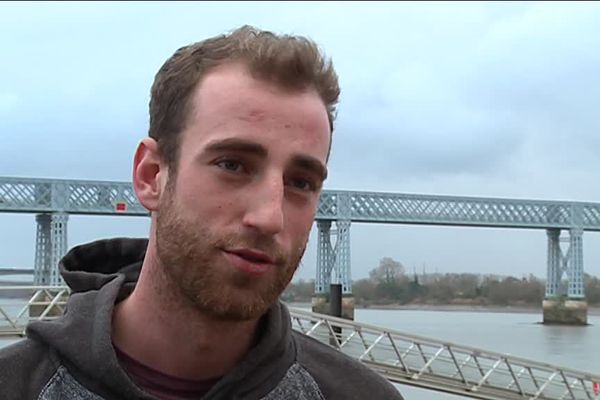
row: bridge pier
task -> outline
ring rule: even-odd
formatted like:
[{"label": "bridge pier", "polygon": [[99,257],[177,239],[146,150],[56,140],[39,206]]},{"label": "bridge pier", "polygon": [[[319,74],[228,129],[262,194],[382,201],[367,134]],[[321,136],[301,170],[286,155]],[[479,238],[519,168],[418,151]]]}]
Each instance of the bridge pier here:
[{"label": "bridge pier", "polygon": [[543,302],[543,324],[576,325],[587,325],[587,310],[588,306],[586,300],[571,300],[564,298],[555,298],[551,299],[545,299]]},{"label": "bridge pier", "polygon": [[[324,314],[330,314],[331,307],[330,298],[330,293],[328,292],[325,294],[315,294],[312,299],[312,312]],[[341,317],[351,320],[354,320],[354,311],[355,307],[354,298],[352,295],[342,295],[341,310]]]},{"label": "bridge pier", "polygon": [[[545,298],[543,302],[543,324],[587,325],[587,303],[585,299],[583,275],[583,244],[582,240],[583,230],[579,228],[571,228],[569,232],[569,247],[565,255],[560,246],[560,229],[547,229],[548,244],[547,275]],[[568,287],[566,293],[561,284],[561,279],[566,273],[568,280]]]},{"label": "bridge pier", "polygon": [[[318,236],[317,261],[317,278],[315,282],[315,292],[312,301],[312,311],[329,315],[331,309],[330,298],[330,287],[332,283],[341,285],[342,289],[342,295],[341,314],[343,318],[354,320],[354,299],[352,295],[351,282],[350,245],[350,228],[351,224],[350,220],[335,220],[336,230],[331,229],[332,221],[326,220],[317,220]],[[336,238],[334,246],[332,244],[332,235]]]}]

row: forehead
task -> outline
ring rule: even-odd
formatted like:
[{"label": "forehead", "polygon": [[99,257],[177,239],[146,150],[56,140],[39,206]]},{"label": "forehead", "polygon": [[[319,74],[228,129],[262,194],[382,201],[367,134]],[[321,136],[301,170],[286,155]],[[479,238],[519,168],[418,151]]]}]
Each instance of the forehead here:
[{"label": "forehead", "polygon": [[241,64],[228,64],[214,69],[207,73],[197,86],[191,100],[191,108],[186,131],[197,140],[202,140],[216,134],[232,134],[253,137],[254,139],[283,140],[288,144],[296,143],[304,146],[324,161],[327,157],[330,137],[329,121],[326,108],[316,90],[292,91],[283,89],[271,83],[253,78],[247,68]]}]

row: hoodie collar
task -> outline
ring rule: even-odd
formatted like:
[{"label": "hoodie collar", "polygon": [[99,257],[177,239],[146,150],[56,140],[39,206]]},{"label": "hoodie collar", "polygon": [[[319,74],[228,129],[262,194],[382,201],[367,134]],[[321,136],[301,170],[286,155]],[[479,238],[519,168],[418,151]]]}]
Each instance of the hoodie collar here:
[{"label": "hoodie collar", "polygon": [[[118,393],[125,398],[151,398],[134,385],[119,365],[111,340],[111,326],[114,304],[129,295],[135,286],[146,251],[148,241],[144,239],[128,239],[121,238],[98,241],[75,247],[64,257],[60,264],[62,276],[72,290],[65,315],[57,320],[31,323],[27,334],[44,342],[57,351],[79,380],[102,392]],[[216,384],[205,398],[210,399],[260,398],[270,391],[285,374],[296,358],[296,350],[292,339],[289,313],[283,304],[277,301],[263,317],[258,341],[239,364]]]}]

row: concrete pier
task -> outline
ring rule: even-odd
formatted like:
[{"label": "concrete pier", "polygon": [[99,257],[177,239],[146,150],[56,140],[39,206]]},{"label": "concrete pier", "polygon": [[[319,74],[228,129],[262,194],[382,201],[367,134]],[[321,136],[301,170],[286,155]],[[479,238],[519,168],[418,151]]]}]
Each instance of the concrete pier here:
[{"label": "concrete pier", "polygon": [[[328,296],[320,295],[321,296],[315,295],[312,298],[312,311],[316,313],[326,314],[330,315],[330,302]],[[342,295],[342,309],[341,313],[342,318],[345,318],[350,320],[354,320],[354,296]]]},{"label": "concrete pier", "polygon": [[587,310],[588,306],[586,301],[579,299],[557,298],[553,298],[543,300],[543,324],[550,324],[573,325],[587,325]]}]

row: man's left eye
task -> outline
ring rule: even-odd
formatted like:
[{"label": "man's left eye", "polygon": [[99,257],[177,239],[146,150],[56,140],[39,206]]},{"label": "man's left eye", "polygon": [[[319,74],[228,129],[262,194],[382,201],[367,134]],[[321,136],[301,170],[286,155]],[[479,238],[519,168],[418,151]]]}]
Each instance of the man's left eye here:
[{"label": "man's left eye", "polygon": [[233,160],[223,160],[215,164],[219,167],[225,170],[235,172],[243,172],[243,166],[240,162]]}]

